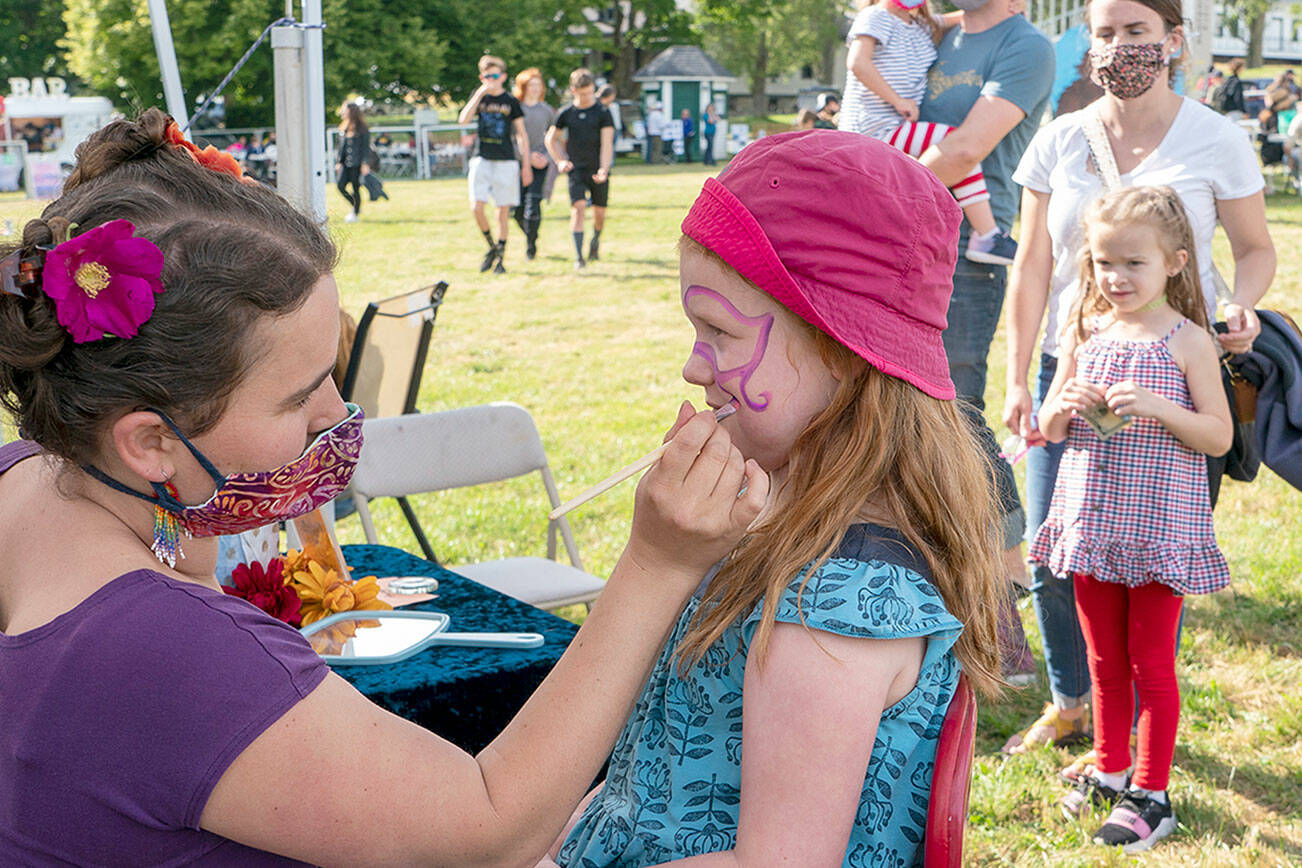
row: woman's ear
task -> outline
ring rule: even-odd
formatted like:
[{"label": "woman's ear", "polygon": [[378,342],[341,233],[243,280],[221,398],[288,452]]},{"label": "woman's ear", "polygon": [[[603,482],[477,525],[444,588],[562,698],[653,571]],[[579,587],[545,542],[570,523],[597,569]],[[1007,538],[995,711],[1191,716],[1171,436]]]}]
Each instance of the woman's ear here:
[{"label": "woman's ear", "polygon": [[1185,43],[1184,33],[1182,25],[1177,25],[1167,33],[1166,39],[1170,41],[1170,52],[1167,56],[1168,61],[1173,60],[1181,56]]},{"label": "woman's ear", "polygon": [[134,411],[124,415],[114,423],[111,429],[111,442],[117,459],[140,478],[152,482],[165,482],[173,476],[176,469],[175,450],[182,447],[179,441],[157,414],[149,411]]}]

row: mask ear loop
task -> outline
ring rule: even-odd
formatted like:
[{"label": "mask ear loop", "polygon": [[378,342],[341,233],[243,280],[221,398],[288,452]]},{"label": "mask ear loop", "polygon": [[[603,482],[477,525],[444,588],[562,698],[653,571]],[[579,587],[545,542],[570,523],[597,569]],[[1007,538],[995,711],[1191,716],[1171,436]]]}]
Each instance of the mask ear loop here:
[{"label": "mask ear loop", "polygon": [[[180,546],[180,535],[183,531],[188,539],[192,534],[180,525],[176,517],[188,507],[179,500],[179,492],[168,479],[162,482],[148,481],[154,495],[153,499],[117,481],[88,463],[81,468],[90,475],[113,489],[149,502],[155,507],[152,550],[160,562],[174,568],[178,558],[184,559],[184,554]],[[169,428],[187,448],[219,487],[224,483],[225,479],[210,461],[195,447],[166,413],[155,408],[145,408],[160,417]]]},{"label": "mask ear loop", "polygon": [[[147,411],[157,414],[169,428],[187,448],[213,480],[219,488],[227,479],[217,469],[190,441],[167,414],[155,408],[149,407]],[[170,499],[179,508],[185,508],[175,497],[174,492],[167,492],[172,496],[168,498],[163,496],[159,489],[166,484],[151,483],[160,500],[166,503]]]}]

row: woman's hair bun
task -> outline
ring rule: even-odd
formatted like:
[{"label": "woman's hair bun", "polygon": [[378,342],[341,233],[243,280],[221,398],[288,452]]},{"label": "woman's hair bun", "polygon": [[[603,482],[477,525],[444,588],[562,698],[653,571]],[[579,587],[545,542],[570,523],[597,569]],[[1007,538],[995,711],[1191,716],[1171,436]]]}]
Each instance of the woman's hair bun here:
[{"label": "woman's hair bun", "polygon": [[167,135],[167,128],[172,119],[158,108],[148,108],[134,120],[117,120],[107,125],[76,148],[76,167],[65,182],[62,192],[66,193],[127,163],[152,157],[161,150],[171,148]]},{"label": "woman's hair bun", "polygon": [[[51,361],[63,347],[68,332],[58,323],[55,308],[43,294],[39,293],[34,297],[0,296],[0,362],[22,371],[37,371]],[[72,226],[64,217],[39,218],[30,219],[24,226],[18,249],[26,254],[40,247],[47,247],[66,237]],[[0,256],[8,254],[14,247],[0,248]]]}]

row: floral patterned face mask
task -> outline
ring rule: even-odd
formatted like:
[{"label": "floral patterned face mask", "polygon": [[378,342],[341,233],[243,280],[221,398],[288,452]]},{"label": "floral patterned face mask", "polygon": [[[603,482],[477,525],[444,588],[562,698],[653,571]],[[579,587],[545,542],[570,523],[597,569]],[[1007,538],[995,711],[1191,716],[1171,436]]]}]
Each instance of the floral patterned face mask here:
[{"label": "floral patterned face mask", "polygon": [[1147,92],[1152,86],[1161,70],[1167,66],[1168,61],[1162,54],[1164,40],[1155,43],[1133,44],[1111,44],[1098,48],[1091,48],[1088,53],[1092,68],[1091,80],[1110,94],[1122,100],[1133,99]]},{"label": "floral patterned face mask", "polygon": [[154,410],[186,446],[216,483],[216,490],[208,500],[198,506],[188,506],[180,502],[165,483],[151,482],[155,496],[151,497],[129,488],[91,466],[83,467],[91,476],[117,490],[140,498],[173,515],[186,532],[197,537],[237,534],[280,521],[296,518],[322,506],[342,493],[351,479],[363,442],[362,426],[363,410],[350,402],[346,418],[318,436],[298,459],[272,470],[224,476],[181,432],[172,420],[161,411]]}]

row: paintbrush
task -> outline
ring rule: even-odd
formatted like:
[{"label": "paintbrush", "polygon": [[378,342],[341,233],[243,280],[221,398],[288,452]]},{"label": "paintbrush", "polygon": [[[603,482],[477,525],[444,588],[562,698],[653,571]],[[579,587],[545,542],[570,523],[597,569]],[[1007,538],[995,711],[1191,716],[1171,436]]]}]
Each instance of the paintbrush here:
[{"label": "paintbrush", "polygon": [[[555,520],[560,517],[658,462],[670,444],[666,442],[654,450],[619,470],[549,512],[549,520]],[[734,400],[714,410],[715,421],[722,421],[735,413],[738,407]]]}]

